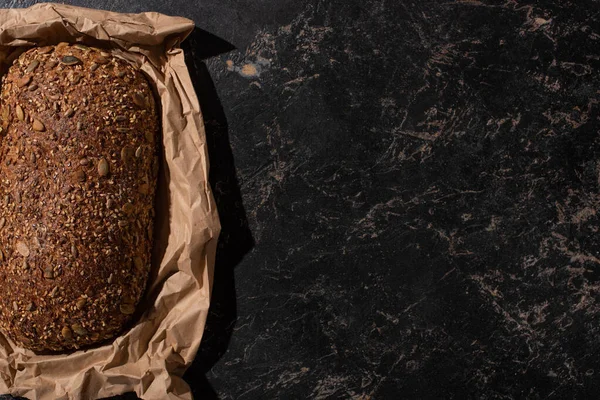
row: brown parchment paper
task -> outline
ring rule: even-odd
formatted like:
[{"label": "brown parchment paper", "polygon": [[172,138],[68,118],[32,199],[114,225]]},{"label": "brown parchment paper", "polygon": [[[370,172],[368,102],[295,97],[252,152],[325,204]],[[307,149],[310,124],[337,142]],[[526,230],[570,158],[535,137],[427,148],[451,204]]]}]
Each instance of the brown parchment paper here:
[{"label": "brown parchment paper", "polygon": [[143,399],[193,399],[190,389],[181,377],[194,358],[200,343],[209,307],[216,243],[220,229],[217,212],[208,182],[208,162],[203,121],[198,101],[179,44],[194,28],[193,22],[184,18],[166,16],[158,13],[122,14],[44,2],[26,9],[0,9],[0,74],[5,72],[7,65],[21,52],[32,45],[54,44],[64,41],[107,47],[116,55],[126,59],[140,67],[154,84],[162,109],[162,137],[164,153],[163,175],[159,182],[157,209],[156,241],[152,276],[141,313],[132,328],[110,343],[92,349],[61,355],[40,355],[18,347],[0,334],[0,393],[9,393],[31,399],[94,399],[134,391]]}]

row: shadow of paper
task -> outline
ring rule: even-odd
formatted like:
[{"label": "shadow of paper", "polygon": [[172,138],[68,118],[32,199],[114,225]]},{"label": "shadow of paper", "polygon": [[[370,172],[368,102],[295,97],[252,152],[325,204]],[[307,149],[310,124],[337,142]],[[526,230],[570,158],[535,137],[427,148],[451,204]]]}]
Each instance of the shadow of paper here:
[{"label": "shadow of paper", "polygon": [[226,117],[204,59],[231,51],[235,48],[225,41],[196,28],[191,36],[182,46],[186,53],[186,61],[200,104],[204,119],[210,163],[210,173],[209,178],[219,213],[222,227],[217,250],[213,289],[210,309],[204,334],[196,359],[183,378],[190,384],[195,398],[208,399],[218,398],[205,376],[227,350],[237,316],[234,269],[254,245],[243,204],[228,134],[228,128]]}]

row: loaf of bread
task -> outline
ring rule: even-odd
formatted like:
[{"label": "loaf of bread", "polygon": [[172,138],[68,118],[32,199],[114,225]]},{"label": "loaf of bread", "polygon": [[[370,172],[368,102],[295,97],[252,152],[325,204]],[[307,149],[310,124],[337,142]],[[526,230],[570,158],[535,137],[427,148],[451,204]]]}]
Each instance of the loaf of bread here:
[{"label": "loaf of bread", "polygon": [[89,346],[113,337],[122,331],[132,317],[145,288],[149,272],[154,220],[154,197],[158,164],[157,155],[158,113],[152,91],[146,77],[129,63],[103,51],[78,44],[61,43],[55,46],[33,48],[24,53],[16,60],[2,80],[0,102],[0,330],[20,346],[36,351],[61,351]]}]

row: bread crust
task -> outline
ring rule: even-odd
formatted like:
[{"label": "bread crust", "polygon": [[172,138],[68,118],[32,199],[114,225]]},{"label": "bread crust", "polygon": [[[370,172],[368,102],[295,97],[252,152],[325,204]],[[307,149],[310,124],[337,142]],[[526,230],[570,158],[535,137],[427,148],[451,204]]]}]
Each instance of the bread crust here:
[{"label": "bread crust", "polygon": [[35,351],[62,351],[91,345],[113,337],[121,331],[131,318],[144,291],[149,273],[154,215],[154,198],[158,165],[157,154],[158,112],[151,88],[145,76],[128,63],[99,49],[62,43],[57,45],[30,49],[17,59],[3,78],[0,99],[0,287],[0,330],[18,344]]}]

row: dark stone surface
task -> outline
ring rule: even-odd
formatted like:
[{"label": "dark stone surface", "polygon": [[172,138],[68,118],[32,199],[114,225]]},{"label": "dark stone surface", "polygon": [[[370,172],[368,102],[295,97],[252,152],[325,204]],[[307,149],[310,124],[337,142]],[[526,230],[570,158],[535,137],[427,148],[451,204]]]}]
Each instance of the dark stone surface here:
[{"label": "dark stone surface", "polygon": [[[599,107],[600,95],[600,2],[591,0],[533,1],[510,0],[418,1],[365,0],[235,1],[81,1],[72,3],[128,12],[151,10],[191,17],[200,28],[185,45],[190,68],[205,114],[212,167],[211,179],[224,227],[218,254],[214,298],[203,346],[186,376],[197,398],[244,399],[281,398],[347,399],[414,398],[538,399],[595,398],[600,391],[600,303],[600,220]],[[33,2],[0,0],[0,6],[26,6]]]}]

